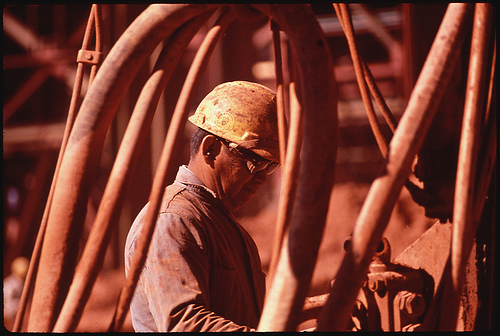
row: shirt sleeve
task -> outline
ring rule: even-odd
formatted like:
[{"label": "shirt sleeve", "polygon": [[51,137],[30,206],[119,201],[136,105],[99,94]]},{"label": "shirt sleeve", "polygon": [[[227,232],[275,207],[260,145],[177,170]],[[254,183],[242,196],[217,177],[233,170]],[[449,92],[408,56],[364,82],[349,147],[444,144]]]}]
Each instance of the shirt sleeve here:
[{"label": "shirt sleeve", "polygon": [[148,253],[148,257],[140,279],[139,285],[147,299],[150,310],[159,332],[168,331],[252,331],[249,327],[239,325],[216,314],[209,310],[210,305],[209,290],[209,258],[206,243],[197,227],[187,217],[174,213],[161,213],[158,218],[155,230]]}]

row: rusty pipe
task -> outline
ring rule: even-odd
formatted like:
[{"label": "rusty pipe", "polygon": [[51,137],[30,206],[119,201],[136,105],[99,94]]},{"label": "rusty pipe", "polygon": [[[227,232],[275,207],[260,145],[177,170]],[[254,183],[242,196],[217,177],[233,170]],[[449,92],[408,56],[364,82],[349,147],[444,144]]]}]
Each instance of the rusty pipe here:
[{"label": "rusty pipe", "polygon": [[284,90],[284,82],[282,64],[282,59],[280,35],[280,29],[274,21],[271,21],[271,28],[272,32],[275,61],[276,90],[277,98],[277,108],[278,128],[280,151],[280,158],[281,162],[285,161],[286,146],[287,140],[287,131],[285,111]]},{"label": "rusty pipe", "polygon": [[465,267],[469,256],[476,230],[473,221],[473,208],[475,196],[477,161],[484,113],[486,69],[489,38],[491,26],[491,5],[484,3],[475,5],[474,21],[472,35],[469,67],[460,144],[458,158],[454,200],[451,251],[451,273],[452,285],[449,305],[446,310],[442,310],[443,314],[440,330],[451,330],[455,329],[464,279]]},{"label": "rusty pipe", "polygon": [[[480,166],[477,174],[478,180],[475,185],[474,201],[472,219],[471,223],[475,232],[481,220],[482,211],[487,198],[488,189],[490,185],[496,163],[497,137],[496,128],[497,130],[496,113],[489,113],[491,108],[494,111],[495,102],[491,101],[493,89],[495,85],[495,70],[496,48],[493,48],[493,57],[490,76],[488,98],[486,113],[486,122],[484,126],[484,132],[481,132],[482,137],[480,158],[479,162]],[[447,316],[449,310],[448,308],[453,297],[451,274],[451,266],[450,256],[449,255],[441,280],[436,286],[435,296],[430,306],[422,323],[422,330],[449,330],[454,328],[445,316]],[[473,233],[469,237],[474,237]],[[445,310],[444,312],[439,310]]]},{"label": "rusty pipe", "polygon": [[51,331],[74,272],[77,251],[73,248],[78,245],[79,232],[82,228],[90,189],[107,130],[126,89],[139,69],[154,48],[180,25],[198,14],[207,10],[208,6],[202,5],[172,5],[167,7],[160,5],[151,5],[124,33],[104,62],[83,102],[70,135],[57,180],[48,220],[40,258],[40,262],[33,297],[33,302],[28,331]]},{"label": "rusty pipe", "polygon": [[[101,51],[102,53],[101,31],[102,21],[102,15],[101,6],[99,5],[93,5],[93,11],[95,31],[95,51],[100,53]],[[96,75],[98,68],[98,64],[92,64],[91,67],[89,78],[89,86],[91,85]]]},{"label": "rusty pipe", "polygon": [[160,97],[168,81],[191,39],[207,19],[210,13],[187,23],[179,29],[165,45],[158,59],[152,74],[142,91],[139,97],[126,130],[98,210],[94,223],[78,265],[74,278],[64,305],[54,328],[54,332],[73,332],[81,317],[84,306],[88,299],[94,282],[101,268],[110,238],[112,225],[118,222],[118,218],[122,207],[124,195],[136,165]]},{"label": "rusty pipe", "polygon": [[478,174],[478,180],[475,186],[475,200],[472,221],[475,231],[480,220],[488,189],[496,163],[497,143],[497,127],[496,98],[493,93],[496,84],[496,41],[494,38],[493,43],[493,51],[491,64],[486,106],[484,131],[482,133],[482,141],[480,147],[482,150],[479,155],[482,159],[479,163]]},{"label": "rusty pipe", "polygon": [[[371,72],[365,61],[357,56],[363,75],[366,84],[392,132],[394,132],[397,124],[397,122],[394,116],[388,107],[376,84]],[[333,6],[343,29],[346,33],[346,38],[352,41],[353,51],[357,50],[354,39],[354,32],[346,31],[349,27],[350,20],[347,18],[348,22],[344,22],[349,14],[349,11],[342,10],[339,4],[333,4]],[[370,15],[362,5],[358,5],[357,7],[364,11],[367,16],[370,17]],[[377,126],[373,132],[381,132]],[[353,54],[353,59],[356,59]],[[352,23],[350,27],[352,30]],[[370,112],[370,109],[366,110]]]},{"label": "rusty pipe", "polygon": [[297,180],[299,175],[300,165],[300,153],[302,145],[303,131],[303,115],[301,107],[297,98],[295,83],[291,82],[289,86],[290,104],[290,120],[289,143],[285,161],[283,165],[282,184],[276,222],[276,227],[274,235],[273,250],[269,268],[269,276],[272,281],[276,272],[276,267],[279,260],[284,238],[288,230],[290,222],[297,189]]},{"label": "rusty pipe", "polygon": [[397,127],[397,121],[393,114],[390,110],[385,101],[381,93],[376,84],[370,69],[367,65],[365,61],[362,61],[361,63],[365,80],[370,91],[374,99],[382,113],[383,116],[387,124],[393,133]]},{"label": "rusty pipe", "polygon": [[266,296],[263,311],[258,330],[295,330],[305,297],[308,291],[323,231],[334,178],[333,170],[336,155],[338,130],[336,85],[333,75],[333,67],[330,54],[323,33],[310,8],[305,5],[270,5],[261,4],[252,6],[271,17],[280,27],[288,37],[292,51],[296,58],[300,82],[298,95],[304,114],[304,136],[301,155],[300,176],[297,188],[297,194],[288,233],[285,238],[276,273]]},{"label": "rusty pipe", "polygon": [[[280,202],[277,217],[271,256],[269,267],[269,278],[272,282],[274,276],[274,272],[281,248],[284,234],[288,226],[295,193],[295,189],[296,183],[289,181],[295,181],[298,175],[296,171],[293,175],[288,175],[287,168],[291,167],[298,168],[298,155],[300,152],[300,147],[296,148],[292,143],[290,157],[292,154],[295,158],[287,162],[286,160],[288,134],[285,110],[285,101],[282,56],[281,51],[280,30],[277,24],[271,20],[271,28],[272,32],[275,57],[275,69],[277,85],[277,109],[280,152],[281,162],[283,163],[282,176],[282,184]],[[293,106],[298,106],[296,99],[294,86],[291,82],[289,85],[289,101],[295,98]],[[296,120],[295,126],[291,126],[296,132],[296,127],[300,126],[303,121],[291,116],[290,121]],[[302,137],[302,135],[294,135],[289,138],[295,140]]]},{"label": "rusty pipe", "polygon": [[381,131],[368,90],[368,87],[365,78],[362,63],[363,62],[358,52],[355,39],[354,30],[352,24],[351,17],[348,5],[343,3],[338,4],[333,4],[336,13],[340,21],[346,37],[352,60],[358,85],[369,123],[381,153],[384,158],[387,156],[387,141]]},{"label": "rusty pipe", "polygon": [[345,330],[351,312],[360,288],[366,276],[367,269],[389,219],[402,187],[410,172],[413,159],[420,148],[448,83],[453,69],[459,56],[460,48],[466,31],[464,23],[471,6],[466,3],[449,5],[428,56],[408,103],[406,110],[390,143],[388,154],[382,174],[373,182],[354,227],[351,247],[346,253],[339,269],[328,300],[318,321],[317,331]]},{"label": "rusty pipe", "polygon": [[472,36],[471,49],[467,87],[466,91],[464,113],[462,125],[461,141],[459,151],[455,189],[455,196],[453,218],[451,254],[452,275],[455,293],[459,294],[461,290],[460,281],[464,261],[468,256],[468,251],[464,249],[464,241],[471,233],[468,229],[471,225],[473,199],[478,155],[484,102],[484,91],[486,72],[488,37],[491,24],[490,6],[486,4],[476,4]]},{"label": "rusty pipe", "polygon": [[[13,328],[13,332],[20,332],[26,309],[28,298],[33,290],[34,280],[38,266],[41,248],[45,231],[49,211],[52,200],[56,180],[69,136],[74,123],[81,93],[84,67],[83,63],[78,62],[77,70],[69,108],[68,115],[64,132],[60,150],[58,156],[54,173],[46,204],[30,261],[30,263],[20,301],[18,310]],[[94,18],[98,5],[92,5],[82,44],[82,50],[88,47],[90,36],[92,35],[95,22]]]},{"label": "rusty pipe", "polygon": [[113,320],[108,331],[116,331],[120,329],[125,319],[129,305],[147,255],[147,251],[153,234],[157,216],[161,202],[166,181],[166,172],[172,161],[172,155],[180,140],[184,126],[188,116],[190,105],[194,97],[195,90],[212,53],[218,41],[229,25],[234,19],[232,12],[223,12],[221,16],[214,26],[207,34],[195,57],[188,73],[173,114],[153,183],[149,199],[148,210],[144,220],[144,226],[143,231],[139,239],[135,254],[132,259],[126,282],[121,292]]}]

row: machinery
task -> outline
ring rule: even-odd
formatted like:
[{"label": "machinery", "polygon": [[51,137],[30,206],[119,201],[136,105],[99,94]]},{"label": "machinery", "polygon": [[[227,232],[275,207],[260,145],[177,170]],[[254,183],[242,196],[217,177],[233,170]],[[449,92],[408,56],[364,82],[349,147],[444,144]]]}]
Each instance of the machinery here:
[{"label": "machinery", "polygon": [[[345,242],[342,262],[327,294],[307,297],[324,230],[331,192],[335,185],[335,170],[339,144],[338,85],[324,28],[308,5],[261,4],[249,5],[182,4],[156,4],[148,6],[129,26],[106,55],[103,51],[101,39],[101,5],[93,5],[82,46],[77,58],[78,65],[73,93],[56,168],[30,263],[20,307],[13,329],[20,332],[25,322],[28,331],[49,332],[69,332],[75,330],[102,264],[131,179],[162,94],[193,38],[207,23],[211,24],[191,63],[172,113],[149,196],[150,206],[147,229],[139,244],[131,271],[122,288],[109,331],[120,331],[147,252],[168,171],[172,167],[196,91],[218,41],[235,19],[250,23],[268,17],[274,47],[282,180],[270,273],[271,280],[258,331],[296,331],[301,322],[312,320],[311,330],[321,331],[414,331],[485,330],[493,327],[496,310],[492,297],[495,291],[496,113],[496,35],[493,5],[485,3],[456,3],[448,4],[441,23],[409,96],[404,112],[398,120],[389,109],[369,67],[357,47],[350,6],[345,4],[332,5],[348,44],[357,83],[369,123],[383,160],[380,172],[373,181],[355,224],[351,237]],[[73,248],[80,244],[91,190],[106,137],[121,101],[142,67],[153,54],[159,55],[135,103],[83,250]],[[400,255],[391,257],[391,246],[383,234],[402,188],[408,189],[413,199],[436,223]],[[376,102],[390,130],[381,129],[372,101]],[[85,68],[90,70],[87,92],[80,103]]]}]

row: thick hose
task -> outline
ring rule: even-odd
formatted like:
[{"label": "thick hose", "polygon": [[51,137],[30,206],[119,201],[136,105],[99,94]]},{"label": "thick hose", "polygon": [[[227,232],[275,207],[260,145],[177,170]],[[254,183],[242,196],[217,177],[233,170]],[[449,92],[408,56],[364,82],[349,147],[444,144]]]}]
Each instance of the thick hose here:
[{"label": "thick hose", "polygon": [[330,54],[322,31],[310,8],[305,5],[283,5],[253,5],[274,20],[288,37],[292,51],[297,60],[298,74],[297,94],[304,116],[304,136],[301,155],[300,174],[298,181],[296,198],[288,232],[285,236],[275,275],[265,300],[262,316],[258,327],[259,331],[288,331],[296,329],[303,304],[309,288],[322,236],[334,179],[334,168],[337,146],[338,127],[336,85],[333,75],[333,67]]},{"label": "thick hose", "polygon": [[64,305],[53,332],[72,332],[76,327],[89,297],[92,286],[102,265],[111,234],[112,225],[117,223],[129,182],[136,165],[160,97],[178,62],[183,55],[186,47],[204,22],[208,19],[208,14],[200,19],[191,21],[180,28],[166,44],[161,53],[151,76],[141,92],[125,133],[105,190],[90,234],[76,270],[75,276]]},{"label": "thick hose", "polygon": [[208,33],[198,51],[191,66],[182,89],[170,123],[169,129],[167,134],[149,198],[148,211],[144,220],[143,230],[140,237],[132,260],[127,279],[119,298],[117,307],[109,331],[118,331],[123,324],[138,280],[146,258],[148,249],[154,230],[163,192],[165,187],[168,167],[171,165],[174,150],[179,144],[188,115],[190,105],[194,97],[195,90],[213,51],[218,41],[234,18],[231,13],[223,12],[221,16],[214,26]]},{"label": "thick hose", "polygon": [[[76,113],[81,92],[83,79],[84,64],[79,62],[77,66],[77,70],[65,128],[53,178],[53,181],[50,188],[46,204],[30,261],[29,267],[24,285],[16,318],[13,328],[13,332],[20,332],[26,309],[28,298],[32,292],[39,261],[43,239],[45,232],[50,206],[52,202],[56,179],[59,171],[62,158],[64,154],[68,139],[76,117]],[[84,36],[81,49],[84,50],[88,49],[90,37],[94,31],[94,26],[97,26],[100,17],[98,13],[100,12],[99,5],[94,4],[91,9]],[[96,28],[96,47],[96,51],[101,51],[101,44],[97,42],[100,41],[100,33]]]},{"label": "thick hose", "polygon": [[33,299],[28,331],[47,332],[52,329],[73,275],[76,261],[78,241],[83,225],[88,197],[107,131],[123,95],[141,66],[159,43],[172,33],[179,26],[198,14],[206,11],[208,6],[200,5],[152,5],[145,10],[146,15],[140,15],[124,33],[103,63],[82,105],[70,135],[57,179],[43,243]]},{"label": "thick hose", "polygon": [[420,149],[422,144],[450,78],[459,53],[465,32],[464,20],[470,8],[470,4],[450,4],[444,18],[402,118],[390,143],[387,159],[382,174],[372,184],[353,231],[351,248],[346,253],[336,277],[328,300],[318,321],[317,331],[334,331],[345,330],[358,293],[366,276],[366,272],[382,236],[400,192],[410,172],[413,159]]}]

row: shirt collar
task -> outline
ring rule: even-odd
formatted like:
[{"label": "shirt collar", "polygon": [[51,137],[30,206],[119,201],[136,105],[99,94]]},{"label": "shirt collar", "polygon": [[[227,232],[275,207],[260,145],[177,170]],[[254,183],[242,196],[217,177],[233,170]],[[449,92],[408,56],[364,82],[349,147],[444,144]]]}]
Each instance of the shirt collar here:
[{"label": "shirt collar", "polygon": [[176,181],[182,184],[188,185],[203,189],[210,193],[215,199],[219,199],[217,193],[205,186],[201,180],[191,171],[188,169],[187,165],[184,165],[180,166],[176,177]]}]

